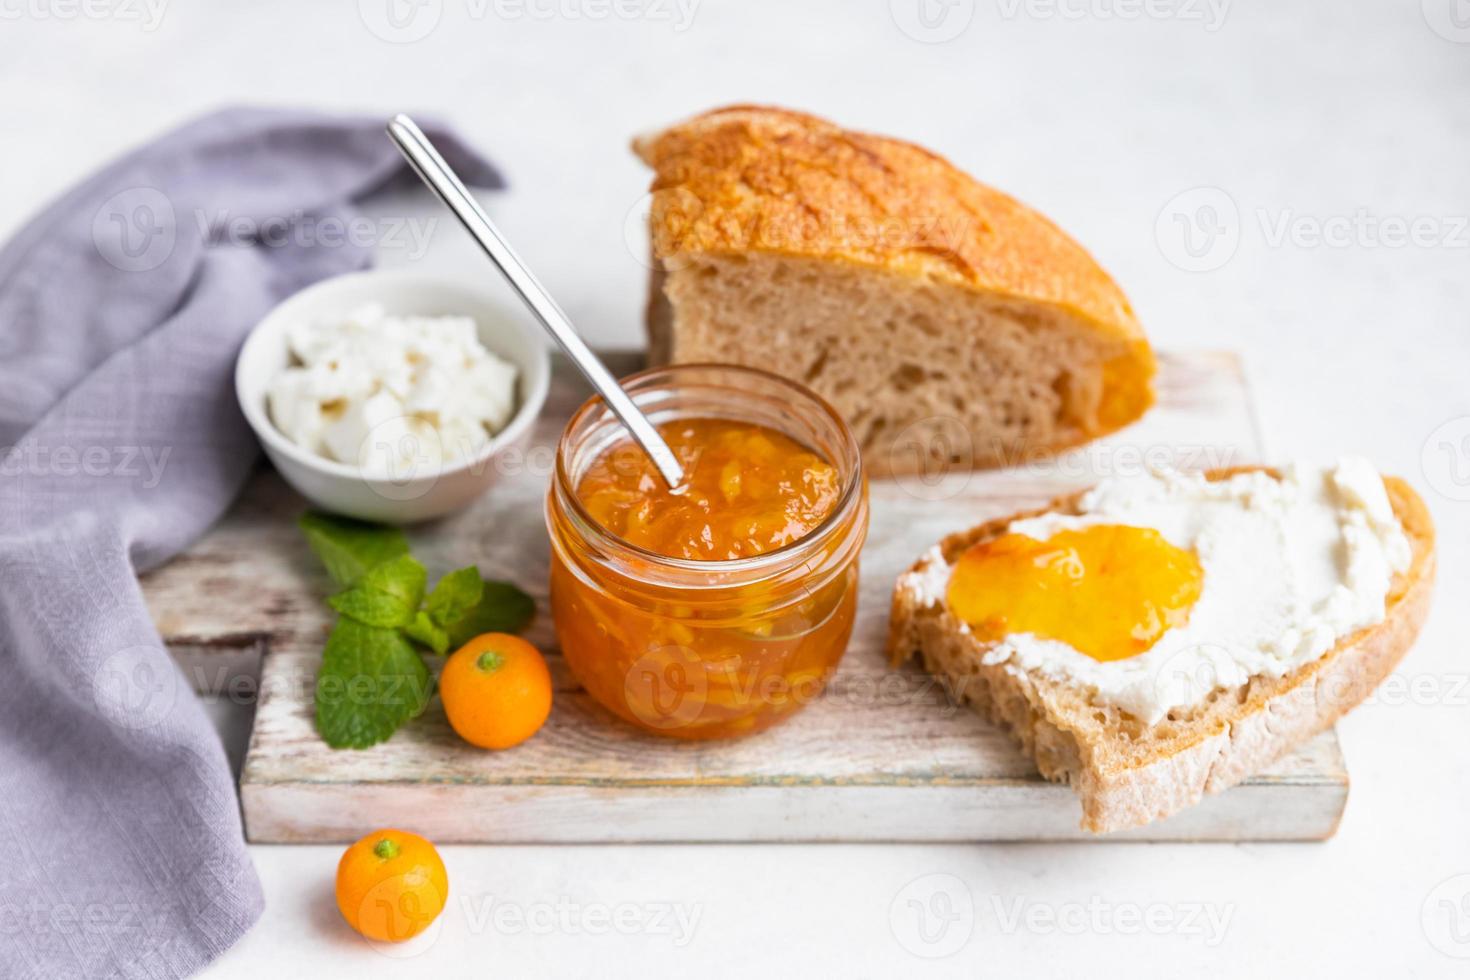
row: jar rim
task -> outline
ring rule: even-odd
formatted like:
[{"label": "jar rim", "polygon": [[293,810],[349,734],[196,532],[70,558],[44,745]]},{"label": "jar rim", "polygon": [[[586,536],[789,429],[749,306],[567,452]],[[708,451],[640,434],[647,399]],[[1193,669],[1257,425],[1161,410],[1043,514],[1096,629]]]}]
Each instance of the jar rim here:
[{"label": "jar rim", "polygon": [[607,529],[586,510],[577,494],[567,467],[569,438],[594,410],[610,411],[595,392],[573,414],[559,438],[556,451],[554,480],[556,495],[575,518],[580,531],[608,548],[654,565],[689,573],[723,575],[757,572],[791,562],[843,526],[863,497],[864,468],[861,450],[848,424],[830,403],[806,386],[770,371],[749,366],[711,362],[694,362],[648,367],[619,380],[636,404],[639,394],[664,387],[652,383],[663,379],[677,383],[677,375],[714,370],[748,375],[784,389],[817,408],[822,415],[831,422],[850,465],[844,466],[844,460],[827,460],[843,474],[843,486],[837,503],[821,522],[801,537],[760,555],[734,559],[691,559],[664,555],[633,544]]}]

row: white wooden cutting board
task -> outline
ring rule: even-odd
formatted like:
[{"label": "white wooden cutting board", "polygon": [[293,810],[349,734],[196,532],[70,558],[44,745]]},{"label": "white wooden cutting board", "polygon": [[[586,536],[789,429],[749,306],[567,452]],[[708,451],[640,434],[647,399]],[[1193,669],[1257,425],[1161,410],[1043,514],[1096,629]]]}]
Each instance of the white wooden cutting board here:
[{"label": "white wooden cutting board", "polygon": [[[556,701],[549,723],[530,743],[499,754],[473,749],[454,736],[436,699],[424,715],[372,750],[331,750],[313,728],[312,683],[332,618],[322,600],[331,588],[293,522],[306,504],[266,468],[254,478],[229,516],[193,548],[143,581],[156,621],[197,689],[257,700],[253,732],[240,780],[246,833],[254,842],[346,842],[380,826],[403,826],[442,842],[764,841],[896,841],[1094,839],[1077,830],[1081,810],[1070,789],[1043,781],[1005,736],[972,712],[950,704],[940,684],[915,669],[889,670],[882,653],[892,581],[919,553],[950,531],[1029,506],[1161,455],[1197,468],[1257,461],[1258,438],[1239,363],[1230,353],[1190,353],[1163,357],[1159,404],[1138,426],[1051,463],[928,481],[874,482],[857,623],[850,649],[823,697],[771,731],[728,743],[684,743],[643,734],[613,719],[578,688],[558,655],[546,603],[548,546],[542,512],[551,452],[565,420],[586,391],[562,362],[525,466],[464,514],[412,531],[413,549],[434,576],[473,561],[487,576],[514,580],[537,599],[539,614],[528,638],[550,654]],[[1165,822],[1105,839],[1316,839],[1334,833],[1349,786],[1335,735],[1328,731],[1261,775]],[[258,682],[240,671],[260,653]],[[614,360],[615,371],[635,366],[627,356]]]}]

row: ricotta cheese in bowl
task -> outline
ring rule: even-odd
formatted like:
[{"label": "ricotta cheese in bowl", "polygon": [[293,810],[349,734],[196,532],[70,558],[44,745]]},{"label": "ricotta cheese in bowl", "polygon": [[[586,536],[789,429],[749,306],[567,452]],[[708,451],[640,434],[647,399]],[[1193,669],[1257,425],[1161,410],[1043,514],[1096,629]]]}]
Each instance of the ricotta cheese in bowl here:
[{"label": "ricotta cheese in bowl", "polygon": [[937,554],[899,583],[926,606],[943,603],[988,645],[984,661],[1063,678],[1091,692],[1098,703],[1115,706],[1153,725],[1175,708],[1198,704],[1214,689],[1236,687],[1256,676],[1279,677],[1326,654],[1342,637],[1382,621],[1394,576],[1408,569],[1411,545],[1392,509],[1380,474],[1365,459],[1346,458],[1328,467],[1292,466],[1277,476],[1251,471],[1215,481],[1167,470],[1105,481],[1083,496],[1075,514],[1051,513],[1013,521],[997,540],[978,543],[949,565]]},{"label": "ricotta cheese in bowl", "polygon": [[294,323],[285,333],[293,364],[274,377],[267,392],[270,419],[289,440],[317,456],[358,467],[366,477],[391,477],[456,465],[477,458],[515,413],[517,368],[488,350],[478,338],[475,320],[468,316],[389,316],[381,305],[368,304],[346,315]]}]

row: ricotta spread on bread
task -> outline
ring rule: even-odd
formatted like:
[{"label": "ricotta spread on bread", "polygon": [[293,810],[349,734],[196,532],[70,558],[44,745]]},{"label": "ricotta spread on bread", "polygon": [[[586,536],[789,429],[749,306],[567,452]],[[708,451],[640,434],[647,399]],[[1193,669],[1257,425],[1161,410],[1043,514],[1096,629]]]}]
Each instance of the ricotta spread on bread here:
[{"label": "ricotta spread on bread", "polygon": [[[1203,585],[1185,624],[1167,629],[1147,651],[1119,660],[1097,660],[1062,642],[1028,633],[1007,634],[986,648],[983,661],[1065,679],[1089,691],[1098,703],[1113,705],[1153,725],[1174,709],[1198,704],[1214,689],[1239,687],[1255,676],[1280,677],[1324,655],[1344,636],[1383,621],[1393,578],[1410,567],[1411,545],[1391,506],[1381,475],[1368,461],[1353,456],[1326,467],[1290,466],[1278,477],[1256,470],[1217,480],[1162,469],[1108,480],[1083,495],[1074,513],[1049,513],[1011,521],[1006,531],[1044,541],[1059,533],[1107,524],[1153,529],[1172,545],[1194,553],[1203,572]],[[922,606],[944,605],[953,568],[936,548],[898,582]]]}]

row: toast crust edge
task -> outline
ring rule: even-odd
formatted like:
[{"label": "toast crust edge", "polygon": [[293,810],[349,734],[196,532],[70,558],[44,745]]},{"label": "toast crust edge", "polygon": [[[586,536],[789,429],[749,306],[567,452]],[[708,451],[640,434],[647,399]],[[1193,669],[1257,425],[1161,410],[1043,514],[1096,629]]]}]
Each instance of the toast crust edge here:
[{"label": "toast crust edge", "polygon": [[[1405,481],[1385,476],[1385,489],[1413,547],[1410,568],[1394,580],[1384,621],[1341,639],[1328,653],[1277,680],[1248,684],[1245,698],[1188,735],[1185,747],[1152,752],[1129,745],[1124,738],[1099,739],[1084,731],[1060,695],[1076,689],[1033,672],[980,663],[987,645],[965,631],[944,606],[921,607],[908,592],[895,586],[887,647],[894,666],[919,653],[927,670],[946,676],[961,700],[1010,731],[1047,779],[1071,783],[1082,800],[1082,829],[1103,833],[1140,826],[1163,818],[1243,780],[1332,723],[1367,697],[1400,661],[1414,641],[1428,613],[1435,571],[1434,527],[1423,500]],[[1015,518],[1075,509],[1083,492],[1058,498],[1045,507],[989,521],[946,537],[939,546],[946,564],[975,542],[997,535]],[[1212,480],[1255,469],[1278,475],[1266,467],[1237,467],[1206,473]],[[908,571],[921,571],[934,559],[925,554]]]}]

